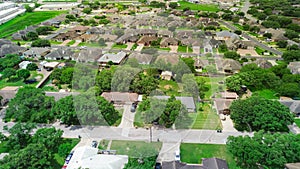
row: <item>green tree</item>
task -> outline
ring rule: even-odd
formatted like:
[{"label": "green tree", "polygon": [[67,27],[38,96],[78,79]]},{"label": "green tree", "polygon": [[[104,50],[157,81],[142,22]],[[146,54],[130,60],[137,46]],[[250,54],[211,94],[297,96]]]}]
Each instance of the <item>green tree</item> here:
[{"label": "green tree", "polygon": [[78,119],[77,114],[74,107],[74,103],[73,96],[67,96],[57,101],[54,107],[54,111],[57,117],[63,124],[72,125],[76,125],[80,124]]},{"label": "green tree", "polygon": [[188,66],[192,73],[195,73],[196,72],[194,64],[195,62],[193,58],[189,57],[187,58],[181,58],[182,61]]},{"label": "green tree", "polygon": [[16,70],[12,68],[7,68],[3,70],[2,74],[3,74],[2,78],[6,79],[4,78],[10,78],[15,75],[16,75]]},{"label": "green tree", "polygon": [[10,151],[14,151],[18,152],[20,149],[24,148],[29,144],[31,143],[31,136],[30,134],[34,128],[36,128],[35,124],[29,123],[16,123],[14,126],[8,129],[4,129],[7,130],[10,134],[9,138],[8,136],[7,146],[9,147]]},{"label": "green tree", "polygon": [[178,6],[177,2],[170,2],[169,5],[170,8],[174,9],[178,7]]},{"label": "green tree", "polygon": [[6,156],[4,158],[2,161],[0,161],[1,168],[6,169],[14,169],[25,168],[46,169],[52,169],[54,165],[50,162],[53,161],[53,157],[50,155],[48,151],[43,145],[39,144],[31,144],[26,147],[27,148],[22,149],[17,153]]},{"label": "green tree", "polygon": [[242,33],[242,31],[240,30],[235,30],[234,33],[238,35],[241,35]]},{"label": "green tree", "polygon": [[92,9],[90,8],[84,8],[82,12],[86,14],[90,14],[92,11]]},{"label": "green tree", "polygon": [[7,119],[15,119],[16,121],[25,122],[31,122],[46,123],[51,121],[54,120],[54,115],[52,111],[52,107],[54,104],[54,98],[52,97],[45,96],[45,93],[41,90],[43,89],[39,89],[32,87],[25,87],[19,89],[15,97],[9,103],[9,107],[6,112],[5,117]]},{"label": "green tree", "polygon": [[30,77],[30,73],[29,70],[25,69],[21,69],[16,72],[16,73],[18,77],[24,79],[25,80]]},{"label": "green tree", "polygon": [[101,92],[99,94],[103,92],[104,91],[110,91],[111,89],[111,85],[113,74],[114,73],[113,70],[105,70],[107,69],[103,70],[97,75],[96,80],[96,86],[100,88],[99,89]]},{"label": "green tree", "polygon": [[234,51],[229,51],[224,53],[224,57],[227,58],[237,60],[239,60],[241,56],[236,52]]},{"label": "green tree", "polygon": [[183,89],[184,93],[186,93],[191,96],[192,96],[196,99],[197,99],[199,95],[199,91],[198,86],[196,82],[195,78],[193,74],[184,74],[182,77]]},{"label": "green tree", "polygon": [[152,76],[142,74],[144,73],[138,73],[140,74],[136,75],[132,82],[130,86],[131,90],[132,90],[137,93],[144,94],[148,95],[158,87],[159,82],[160,81]]},{"label": "green tree", "polygon": [[58,150],[58,146],[61,144],[62,140],[61,135],[62,137],[63,131],[59,129],[58,130],[53,127],[49,128],[44,128],[38,129],[35,133],[32,138],[32,142],[35,143],[40,144],[45,146],[50,153],[56,153]]},{"label": "green tree", "polygon": [[31,63],[27,65],[26,69],[30,71],[34,71],[38,69],[38,68],[37,64],[33,63]]},{"label": "green tree", "polygon": [[283,83],[277,88],[277,92],[280,93],[281,96],[294,97],[299,97],[300,95],[300,88],[299,83]]},{"label": "green tree", "polygon": [[286,30],[285,34],[283,35],[290,39],[299,38],[299,34],[296,32],[292,30]]},{"label": "green tree", "polygon": [[290,51],[287,51],[283,53],[282,57],[285,61],[290,62],[295,61],[299,61],[300,59],[300,50],[294,50]]},{"label": "green tree", "polygon": [[107,19],[100,19],[99,22],[99,24],[104,24],[105,25],[111,22]]},{"label": "green tree", "polygon": [[26,34],[26,38],[22,40],[26,40],[33,41],[38,39],[38,34],[35,32],[29,32]]},{"label": "green tree", "polygon": [[227,140],[227,148],[233,155],[236,160],[237,164],[242,168],[252,169],[265,168],[279,169],[284,168],[284,163],[292,163],[296,162],[300,160],[299,156],[300,144],[300,138],[296,135],[290,133],[286,134],[278,133],[273,134],[261,132],[255,133],[253,137],[245,136],[239,136],[237,137],[229,136]]},{"label": "green tree", "polygon": [[51,45],[50,41],[45,39],[40,39],[33,41],[31,45],[31,47],[50,47]]},{"label": "green tree", "polygon": [[277,46],[280,48],[286,48],[288,44],[287,41],[283,40],[281,40],[277,42]]},{"label": "green tree", "polygon": [[267,33],[263,34],[263,37],[265,37],[269,39],[271,39],[272,35],[272,33]]},{"label": "green tree", "polygon": [[259,97],[251,97],[244,100],[237,100],[232,103],[230,107],[231,115],[231,119],[233,120],[235,128],[240,131],[245,131],[243,130],[252,131],[257,131],[262,130],[274,132],[279,131],[279,132],[288,131],[287,125],[292,124],[294,120],[293,116],[290,112],[288,108],[277,101],[264,99]]},{"label": "green tree", "polygon": [[53,27],[49,26],[40,26],[42,27],[38,27],[36,30],[37,34],[40,35],[46,35],[50,33],[50,31],[53,31]]}]

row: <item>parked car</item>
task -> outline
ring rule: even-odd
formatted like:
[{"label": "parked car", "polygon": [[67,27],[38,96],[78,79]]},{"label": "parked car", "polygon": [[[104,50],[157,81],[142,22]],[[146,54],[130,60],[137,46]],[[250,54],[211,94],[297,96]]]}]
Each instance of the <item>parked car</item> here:
[{"label": "parked car", "polygon": [[175,152],[175,161],[180,161],[180,151],[179,150]]},{"label": "parked car", "polygon": [[158,161],[155,165],[155,169],[162,169],[162,167],[161,163],[158,163]]},{"label": "parked car", "polygon": [[136,110],[137,104],[136,103],[132,103],[131,108],[131,112],[135,112]]},{"label": "parked car", "polygon": [[97,143],[98,145],[97,141],[94,140],[94,142],[93,140],[91,145],[93,148],[97,148]]},{"label": "parked car", "polygon": [[67,157],[65,161],[66,164],[70,164],[69,163],[74,153],[73,150]]},{"label": "parked car", "polygon": [[220,129],[217,130],[218,133],[222,133],[222,130]]}]

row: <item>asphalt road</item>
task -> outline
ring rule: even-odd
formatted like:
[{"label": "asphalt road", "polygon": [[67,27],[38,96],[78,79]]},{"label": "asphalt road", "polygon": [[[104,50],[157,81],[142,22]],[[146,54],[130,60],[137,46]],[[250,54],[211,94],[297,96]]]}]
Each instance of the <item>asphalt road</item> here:
[{"label": "asphalt road", "polygon": [[[264,44],[259,42],[257,39],[252,37],[245,33],[241,33],[243,34],[241,36],[246,39],[253,41],[255,44],[261,48],[262,48],[277,55],[280,55],[281,57],[282,53],[282,52],[279,51]],[[218,21],[233,31],[237,30],[238,29],[231,24],[227,22],[220,20]]]}]

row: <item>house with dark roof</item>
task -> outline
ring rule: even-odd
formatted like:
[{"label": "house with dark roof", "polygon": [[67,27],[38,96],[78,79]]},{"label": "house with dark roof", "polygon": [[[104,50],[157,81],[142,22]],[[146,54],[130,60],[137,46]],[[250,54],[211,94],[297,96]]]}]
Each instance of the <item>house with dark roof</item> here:
[{"label": "house with dark roof", "polygon": [[238,61],[231,59],[216,59],[217,70],[220,72],[225,73],[230,73],[230,74],[234,73],[238,73],[240,70],[242,66],[241,65]]},{"label": "house with dark roof", "polygon": [[217,98],[215,99],[214,100],[214,106],[219,114],[230,115],[230,111],[229,108],[231,104],[234,100],[235,99],[229,99]]},{"label": "house with dark roof", "polygon": [[[182,104],[185,105],[186,109],[187,107],[188,112],[196,112],[196,107],[195,102],[193,97],[189,97],[179,96],[181,97],[176,96],[175,98],[177,98],[175,99],[181,101]],[[152,96],[155,98],[162,100],[166,100],[170,98],[170,96]]]},{"label": "house with dark roof", "polygon": [[157,32],[157,36],[160,37],[170,37],[168,38],[173,37],[173,32],[172,32],[168,30],[160,30]]},{"label": "house with dark roof", "polygon": [[162,169],[229,169],[229,168],[226,161],[218,158],[203,158],[202,160],[202,164],[189,164],[177,161],[163,162],[162,163]]},{"label": "house with dark roof", "polygon": [[132,58],[138,59],[137,60],[139,64],[144,64],[142,65],[146,64],[150,64],[152,61],[154,56],[153,55],[145,54],[135,53],[133,53],[129,55],[129,59]]},{"label": "house with dark roof", "polygon": [[223,40],[225,41],[229,39],[239,39],[239,36],[237,34],[230,32],[226,30],[225,31],[217,32],[216,35],[215,39],[218,40]]},{"label": "house with dark roof", "polygon": [[229,169],[226,161],[222,159],[216,158],[205,158],[201,160],[203,161],[202,162],[203,166],[209,169]]},{"label": "house with dark roof", "polygon": [[204,68],[209,65],[209,64],[208,60],[206,60],[198,58],[193,57],[193,58],[195,62],[194,61],[194,66],[196,70],[196,71],[201,72],[203,68]]},{"label": "house with dark roof", "polygon": [[152,41],[156,41],[158,38],[155,36],[142,36],[137,42],[137,44],[146,46],[150,46]]},{"label": "house with dark roof", "polygon": [[13,44],[5,44],[1,46],[0,49],[0,57],[2,57],[8,54],[16,54],[21,55],[25,50],[26,52],[26,48],[25,47],[21,47],[17,45]]},{"label": "house with dark roof", "polygon": [[50,49],[48,48],[37,47],[33,47],[23,53],[23,56],[27,57],[38,58],[39,58],[39,59],[44,57],[45,56],[49,53],[50,53]]},{"label": "house with dark roof", "polygon": [[163,38],[160,43],[160,47],[165,48],[171,46],[169,45],[173,46],[177,46],[178,44],[178,40],[174,38]]},{"label": "house with dark roof", "polygon": [[127,104],[126,103],[132,104],[130,103],[138,102],[138,96],[140,96],[136,93],[120,92],[104,92],[100,95],[109,102],[113,103],[115,106]]},{"label": "house with dark roof", "polygon": [[72,55],[71,59],[79,62],[95,62],[100,58],[102,54],[102,50],[98,48],[88,48],[84,49],[81,49],[80,52],[76,52]]},{"label": "house with dark roof", "polygon": [[165,54],[161,54],[158,56],[157,57],[155,61],[156,62],[158,62],[160,60],[164,61],[165,63],[169,63],[173,65],[177,64],[179,61],[179,56],[175,54],[167,53]]},{"label": "house with dark roof", "polygon": [[54,97],[55,101],[57,101],[65,97],[70,96],[70,95],[75,96],[81,94],[78,92],[50,92],[46,91],[45,94],[47,96]]}]

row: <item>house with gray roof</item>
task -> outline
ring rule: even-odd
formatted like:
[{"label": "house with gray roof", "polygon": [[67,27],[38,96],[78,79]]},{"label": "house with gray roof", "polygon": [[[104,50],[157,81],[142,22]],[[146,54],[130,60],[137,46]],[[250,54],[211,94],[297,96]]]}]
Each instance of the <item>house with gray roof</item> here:
[{"label": "house with gray roof", "polygon": [[125,60],[127,56],[127,54],[125,52],[121,51],[122,52],[114,53],[106,53],[103,55],[97,60],[100,65],[105,66],[110,62],[111,62],[116,65],[122,64]]},{"label": "house with gray roof", "polygon": [[45,56],[49,53],[50,53],[50,49],[48,48],[37,47],[33,47],[23,53],[23,56],[27,57],[38,58],[40,59],[41,58]]},{"label": "house with gray roof", "polygon": [[47,96],[54,97],[55,101],[57,101],[65,97],[73,95],[71,96],[74,96],[81,94],[78,92],[50,92],[46,91],[45,94]]},{"label": "house with gray roof", "polygon": [[279,100],[279,102],[289,108],[291,112],[293,112],[296,116],[300,116],[300,100]]},{"label": "house with gray roof", "polygon": [[226,30],[225,31],[217,32],[216,35],[216,40],[225,40],[225,41],[229,39],[239,39],[239,36],[237,34],[230,32]]},{"label": "house with gray roof", "polygon": [[230,74],[234,73],[238,73],[240,70],[242,66],[241,65],[238,61],[231,59],[216,59],[215,61],[217,66],[217,70],[220,72],[225,73],[230,73]]},{"label": "house with gray roof", "polygon": [[290,62],[288,66],[287,65],[288,70],[289,68],[291,72],[293,74],[300,74],[300,61],[296,61],[298,62]]},{"label": "house with gray roof", "polygon": [[133,53],[129,55],[129,59],[132,58],[138,59],[137,60],[139,64],[141,64],[145,65],[146,64],[150,64],[152,61],[154,56],[153,55],[145,54],[137,53]]},{"label": "house with gray roof", "polygon": [[[196,107],[195,102],[193,98],[193,97],[176,96],[175,98],[177,98],[175,99],[181,101],[182,104],[185,105],[189,113],[190,112],[196,112]],[[170,96],[152,96],[155,98],[162,100],[166,100],[170,98]]]},{"label": "house with gray roof", "polygon": [[45,59],[50,60],[67,60],[71,59],[71,58],[74,53],[74,52],[71,48],[67,47],[60,47],[58,48],[54,48],[51,52],[44,56]]},{"label": "house with gray roof", "polygon": [[201,160],[203,161],[202,162],[203,166],[208,168],[209,169],[229,169],[229,168],[226,161],[222,159],[216,158],[205,158]]},{"label": "house with gray roof", "polygon": [[81,49],[80,52],[77,52],[72,55],[71,59],[76,61],[79,62],[95,62],[100,58],[102,54],[102,50],[98,48],[87,48],[85,49]]},{"label": "house with gray roof", "polygon": [[15,54],[22,55],[20,54],[26,50],[26,48],[25,47],[21,47],[17,45],[13,44],[5,44],[1,46],[0,49],[0,57],[2,57],[8,54]]},{"label": "house with gray roof", "polygon": [[172,32],[168,30],[159,30],[157,34],[159,38],[160,37],[170,37],[168,38],[173,37],[173,32]]},{"label": "house with gray roof", "polygon": [[162,169],[229,169],[226,161],[218,158],[206,158],[202,159],[202,164],[190,164],[177,161],[162,162]]}]

